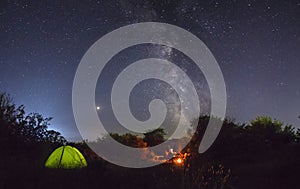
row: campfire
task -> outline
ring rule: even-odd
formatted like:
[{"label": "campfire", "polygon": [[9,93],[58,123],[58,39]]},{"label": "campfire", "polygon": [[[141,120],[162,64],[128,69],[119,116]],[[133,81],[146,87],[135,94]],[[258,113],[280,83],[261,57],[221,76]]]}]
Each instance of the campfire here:
[{"label": "campfire", "polygon": [[153,154],[153,156],[152,160],[156,162],[159,162],[157,161],[164,163],[174,164],[179,166],[184,164],[184,163],[186,159],[190,154],[188,153],[175,152],[173,149],[168,149],[170,150],[166,151],[164,156],[160,155],[157,155]]},{"label": "campfire", "polygon": [[174,163],[180,165],[184,162],[182,158],[176,158],[175,160],[174,158]]},{"label": "campfire", "polygon": [[176,165],[183,165],[186,159],[190,154],[186,153],[177,153],[171,160],[173,161],[170,163],[174,163]]}]

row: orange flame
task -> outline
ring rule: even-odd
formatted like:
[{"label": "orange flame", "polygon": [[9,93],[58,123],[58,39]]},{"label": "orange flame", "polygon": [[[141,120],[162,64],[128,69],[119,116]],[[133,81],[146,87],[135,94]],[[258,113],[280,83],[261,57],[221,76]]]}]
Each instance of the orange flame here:
[{"label": "orange flame", "polygon": [[183,163],[183,159],[181,158],[177,158],[174,160],[175,164],[179,165]]}]

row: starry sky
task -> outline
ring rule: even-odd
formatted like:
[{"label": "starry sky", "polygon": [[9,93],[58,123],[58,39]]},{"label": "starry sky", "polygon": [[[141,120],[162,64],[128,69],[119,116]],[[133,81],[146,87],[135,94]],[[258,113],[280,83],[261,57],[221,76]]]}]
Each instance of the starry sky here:
[{"label": "starry sky", "polygon": [[[53,117],[50,128],[60,131],[68,140],[79,140],[80,136],[76,127],[72,110],[72,89],[73,81],[78,64],[89,47],[105,34],[125,25],[148,21],[168,23],[184,28],[198,37],[205,43],[214,55],[219,64],[224,76],[227,90],[227,117],[233,118],[238,122],[247,122],[259,115],[268,115],[300,129],[300,81],[299,77],[300,69],[300,0],[279,1],[253,0],[244,1],[230,0],[226,1],[166,0],[151,0],[139,1],[129,0],[107,1],[103,0],[95,1],[59,1],[53,0],[43,1],[19,1],[1,0],[0,5],[0,91],[10,93],[17,105],[24,104],[28,112],[38,112],[47,117]],[[169,51],[161,51],[159,47],[147,46],[134,48],[116,58],[114,62],[132,61],[143,55],[147,56],[147,52],[152,48],[151,53],[158,52],[156,56],[164,58]],[[105,108],[105,97],[108,91],[97,84],[96,97],[96,102]],[[146,87],[153,85],[145,83]],[[139,97],[138,90],[134,92]]]}]

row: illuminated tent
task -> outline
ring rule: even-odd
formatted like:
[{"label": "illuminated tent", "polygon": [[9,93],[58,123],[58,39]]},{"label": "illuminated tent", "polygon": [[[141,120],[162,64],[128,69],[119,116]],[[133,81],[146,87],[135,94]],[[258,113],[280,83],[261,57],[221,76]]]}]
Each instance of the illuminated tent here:
[{"label": "illuminated tent", "polygon": [[82,168],[87,166],[87,163],[84,157],[80,152],[79,150],[74,147],[68,146],[61,146],[52,152],[50,156],[48,158],[45,164],[46,167],[51,168],[60,168],[69,169],[78,168]]}]

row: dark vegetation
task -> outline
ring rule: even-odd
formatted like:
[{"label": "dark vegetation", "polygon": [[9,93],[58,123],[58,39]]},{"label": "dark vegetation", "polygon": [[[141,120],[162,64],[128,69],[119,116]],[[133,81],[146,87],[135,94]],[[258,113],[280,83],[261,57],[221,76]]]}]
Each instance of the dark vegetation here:
[{"label": "dark vegetation", "polygon": [[[60,133],[47,128],[51,119],[36,113],[25,115],[24,106],[16,106],[8,95],[0,93],[0,188],[143,188],[156,189],[154,188],[218,189],[225,188],[258,189],[273,188],[271,189],[299,188],[298,182],[300,163],[300,132],[290,125],[284,125],[283,123],[265,116],[258,117],[249,124],[240,124],[225,119],[221,132],[212,147],[203,154],[198,154],[197,150],[209,118],[205,116],[200,117],[197,130],[190,143],[182,152],[190,154],[183,165],[178,166],[172,163],[166,163],[151,168],[141,169],[129,169],[116,166],[98,158],[87,146],[84,142],[78,143],[68,143],[79,148],[88,161],[88,167],[83,169],[68,170],[58,169],[46,169],[44,164],[49,154],[57,147],[67,142]],[[164,131],[160,129],[147,133],[142,137],[129,134],[111,134],[115,139],[124,144],[135,147],[154,146],[164,141]]]}]

